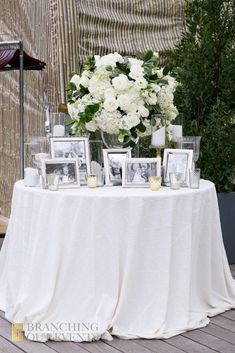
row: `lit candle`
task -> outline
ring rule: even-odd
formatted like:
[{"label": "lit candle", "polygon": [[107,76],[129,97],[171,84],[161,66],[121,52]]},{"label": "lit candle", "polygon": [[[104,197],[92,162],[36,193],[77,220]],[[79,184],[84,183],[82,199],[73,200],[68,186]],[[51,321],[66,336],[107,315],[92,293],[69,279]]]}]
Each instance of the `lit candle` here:
[{"label": "lit candle", "polygon": [[66,136],[65,135],[65,126],[61,125],[54,125],[53,130],[53,136],[60,137]]},{"label": "lit candle", "polygon": [[173,142],[177,142],[178,139],[182,137],[182,125],[172,125],[172,140]]},{"label": "lit candle", "polygon": [[149,181],[151,190],[154,191],[158,191],[161,187],[161,177],[155,176],[151,176],[150,178],[149,176]]},{"label": "lit candle", "polygon": [[39,185],[39,181],[40,179],[39,174],[37,169],[33,168],[25,168],[24,173],[25,173],[24,180],[24,185],[30,187],[34,187],[38,185]]},{"label": "lit candle", "polygon": [[96,188],[97,184],[97,175],[93,174],[91,174],[87,176],[87,186],[90,188]]},{"label": "lit candle", "polygon": [[151,141],[151,145],[155,147],[161,146],[165,146],[165,127],[163,127],[159,129],[154,132],[153,132]]}]

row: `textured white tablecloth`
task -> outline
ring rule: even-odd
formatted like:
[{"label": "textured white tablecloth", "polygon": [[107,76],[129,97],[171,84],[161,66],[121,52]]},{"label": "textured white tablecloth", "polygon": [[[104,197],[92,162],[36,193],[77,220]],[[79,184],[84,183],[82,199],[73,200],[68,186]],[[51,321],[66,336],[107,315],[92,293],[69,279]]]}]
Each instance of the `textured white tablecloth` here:
[{"label": "textured white tablecloth", "polygon": [[[183,189],[175,191],[163,187],[158,193],[147,189],[123,189],[119,187],[109,187],[93,189],[86,188],[61,190],[57,192],[46,191],[38,188],[25,188],[21,180],[15,184],[9,228],[0,255],[0,309],[4,311],[8,320],[12,322],[23,322],[26,338],[44,341],[51,339],[82,341],[103,338],[111,338],[110,334],[125,338],[167,338],[185,331],[207,325],[209,321],[208,316],[216,315],[235,306],[235,285],[230,273],[222,240],[216,193],[213,183],[201,180],[201,188],[197,190]],[[66,334],[58,338],[56,323],[84,323],[78,335]],[[48,335],[44,331],[33,336],[29,324],[31,322],[45,324],[54,324],[56,328]],[[91,323],[97,324],[91,328]]]}]

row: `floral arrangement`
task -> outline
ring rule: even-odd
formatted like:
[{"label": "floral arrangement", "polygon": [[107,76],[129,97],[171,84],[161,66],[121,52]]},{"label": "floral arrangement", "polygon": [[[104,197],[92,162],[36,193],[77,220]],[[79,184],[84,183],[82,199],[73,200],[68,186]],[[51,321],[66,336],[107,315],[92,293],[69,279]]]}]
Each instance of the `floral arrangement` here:
[{"label": "floral arrangement", "polygon": [[[159,60],[158,53],[149,52],[143,53],[137,53],[136,58],[124,57],[117,53],[110,54],[103,56],[90,56],[84,64],[81,75],[74,73],[66,87],[68,100],[68,111],[71,117],[71,130],[73,135],[80,135],[86,132],[92,132],[99,131],[117,135],[119,140],[125,146],[134,146],[139,137],[151,135],[153,124],[157,128],[164,126],[168,127],[172,121],[177,117],[178,112],[173,102],[174,97],[174,93],[177,83],[173,77],[168,74],[167,69],[159,68]],[[164,121],[160,117],[164,116]]]}]

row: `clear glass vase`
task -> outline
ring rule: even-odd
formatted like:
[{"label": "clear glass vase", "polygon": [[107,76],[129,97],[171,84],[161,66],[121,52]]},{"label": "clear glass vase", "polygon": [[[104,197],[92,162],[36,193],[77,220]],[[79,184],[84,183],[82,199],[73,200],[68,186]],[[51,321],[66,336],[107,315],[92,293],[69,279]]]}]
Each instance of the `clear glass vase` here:
[{"label": "clear glass vase", "polygon": [[121,148],[123,147],[122,142],[121,143],[118,139],[118,135],[114,134],[111,134],[101,131],[101,136],[103,143],[105,147],[105,148],[110,149],[116,149]]}]

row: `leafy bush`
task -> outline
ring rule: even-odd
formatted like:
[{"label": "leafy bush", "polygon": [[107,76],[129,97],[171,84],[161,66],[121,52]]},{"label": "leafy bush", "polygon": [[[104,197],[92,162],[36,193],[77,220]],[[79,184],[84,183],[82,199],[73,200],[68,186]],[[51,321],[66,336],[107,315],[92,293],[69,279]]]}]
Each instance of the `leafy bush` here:
[{"label": "leafy bush", "polygon": [[181,41],[173,53],[169,53],[169,69],[175,68],[175,76],[180,83],[175,94],[175,104],[184,119],[184,135],[202,135],[200,158],[198,164],[202,169],[202,176],[215,182],[218,192],[227,192],[235,190],[235,63],[235,0],[192,0],[185,3],[185,28]]}]

